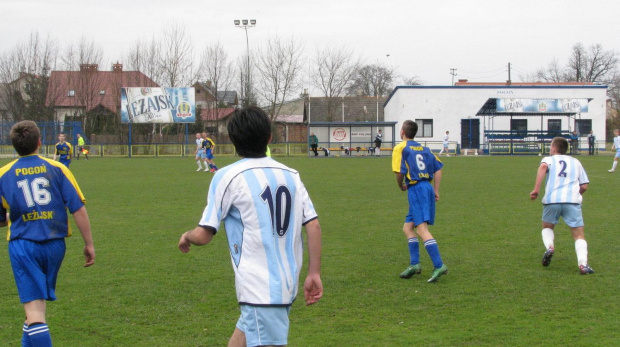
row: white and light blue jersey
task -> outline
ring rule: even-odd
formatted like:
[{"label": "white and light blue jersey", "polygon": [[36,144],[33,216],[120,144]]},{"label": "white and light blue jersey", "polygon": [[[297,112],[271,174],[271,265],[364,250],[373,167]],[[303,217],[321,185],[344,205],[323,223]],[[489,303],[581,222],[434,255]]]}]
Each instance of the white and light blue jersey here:
[{"label": "white and light blue jersey", "polygon": [[447,135],[444,135],[443,142],[444,145],[447,145],[449,142],[449,135],[445,134]]},{"label": "white and light blue jersey", "polygon": [[580,204],[582,201],[582,196],[579,192],[581,185],[589,183],[586,172],[579,161],[573,157],[565,155],[554,155],[542,159],[541,164],[544,163],[548,165],[545,194],[542,200],[542,204],[569,203]]},{"label": "white and light blue jersey", "polygon": [[298,172],[270,158],[245,158],[221,169],[216,173],[210,185],[206,207],[199,224],[217,229],[224,221],[234,272],[238,303],[242,304],[257,305],[290,305],[296,297],[300,272],[303,260],[303,244],[301,231],[302,225],[318,217]]},{"label": "white and light blue jersey", "polygon": [[197,138],[195,142],[196,142],[198,154],[199,153],[202,151],[203,151],[202,146],[203,139],[201,138]]},{"label": "white and light blue jersey", "polygon": [[614,138],[614,147],[618,153],[619,151],[620,153],[620,135],[615,137]]}]

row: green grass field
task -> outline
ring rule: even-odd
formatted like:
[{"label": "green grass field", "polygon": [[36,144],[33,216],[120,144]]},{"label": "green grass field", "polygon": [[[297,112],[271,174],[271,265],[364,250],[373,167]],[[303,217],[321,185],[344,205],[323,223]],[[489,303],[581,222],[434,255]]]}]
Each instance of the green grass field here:
[{"label": "green grass field", "polygon": [[[397,276],[409,263],[406,241],[401,230],[407,205],[405,193],[398,191],[388,158],[275,158],[299,170],[316,208],[323,231],[323,281],[325,293],[320,303],[309,307],[303,305],[303,293],[292,309],[289,346],[400,346],[423,345],[446,346],[534,346],[539,345],[612,346],[620,344],[619,261],[618,209],[617,198],[620,194],[620,174],[609,174],[611,156],[581,157],[591,182],[583,203],[590,263],[596,274],[579,276],[572,237],[566,224],[556,226],[556,253],[548,269],[539,264],[544,250],[540,234],[541,202],[529,199],[540,157],[446,157],[436,224],[431,228],[450,272],[434,284],[426,283],[433,266],[422,248],[422,276],[403,281]],[[48,304],[48,322],[56,346],[225,346],[240,313],[235,300],[233,273],[224,235],[217,235],[209,246],[193,248],[187,255],[177,250],[179,234],[196,226],[204,207],[211,173],[196,172],[193,158],[97,159],[75,161],[70,165],[86,197],[97,251],[96,265],[83,269],[82,242],[76,227],[68,241],[67,254],[57,282],[58,301]],[[17,295],[5,245],[0,248],[0,345],[19,346],[24,314]],[[233,162],[234,157],[216,159],[220,166]]]}]

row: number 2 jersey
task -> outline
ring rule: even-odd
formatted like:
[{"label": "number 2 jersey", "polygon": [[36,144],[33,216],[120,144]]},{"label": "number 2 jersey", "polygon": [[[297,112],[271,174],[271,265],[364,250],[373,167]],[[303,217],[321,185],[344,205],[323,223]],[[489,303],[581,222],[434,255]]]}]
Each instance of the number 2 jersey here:
[{"label": "number 2 jersey", "polygon": [[[67,209],[72,213],[80,209],[85,203],[85,199],[73,175],[65,165],[37,155],[22,156],[0,169],[0,195],[2,202],[2,212],[9,210],[9,223],[7,240],[23,239],[41,242],[53,239],[63,238],[72,235],[69,227]],[[0,219],[4,221],[5,213],[1,213]]]},{"label": "number 2 jersey", "polygon": [[567,203],[580,204],[582,201],[582,196],[579,192],[581,184],[589,184],[588,177],[579,160],[571,156],[563,155],[553,155],[542,159],[541,164],[544,163],[548,165],[547,172],[545,193],[542,199],[543,204]]},{"label": "number 2 jersey", "polygon": [[207,205],[199,222],[200,226],[218,229],[222,221],[225,227],[232,263],[234,269],[237,299],[240,304],[270,306],[293,304],[298,290],[298,283],[303,260],[303,243],[301,231],[302,226],[318,217],[306,190],[300,179],[298,172],[268,157],[263,158],[245,158],[219,170],[213,178],[208,192]]}]

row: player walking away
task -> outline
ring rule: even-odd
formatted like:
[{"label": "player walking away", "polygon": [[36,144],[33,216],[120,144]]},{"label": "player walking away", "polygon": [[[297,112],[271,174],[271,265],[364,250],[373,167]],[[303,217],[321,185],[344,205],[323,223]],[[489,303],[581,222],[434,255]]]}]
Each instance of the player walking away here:
[{"label": "player walking away", "polygon": [[227,126],[231,141],[242,159],[221,169],[214,177],[209,188],[207,205],[197,227],[181,235],[178,246],[183,253],[189,252],[191,245],[204,245],[210,242],[223,221],[225,226],[235,278],[236,292],[241,314],[228,346],[286,345],[289,328],[289,311],[297,294],[303,255],[302,225],[306,227],[309,256],[308,274],[303,286],[306,305],[312,305],[324,295],[320,274],[321,262],[321,228],[314,207],[297,171],[265,156],[266,148],[271,139],[271,122],[263,110],[254,106],[236,110]]},{"label": "player walking away", "polygon": [[214,141],[208,137],[206,132],[203,132],[203,136],[202,147],[205,152],[204,164],[205,166],[205,171],[209,171],[214,174],[218,169],[213,160],[214,158],[213,152],[215,145]]},{"label": "player walking away", "polygon": [[584,238],[584,225],[581,208],[582,196],[588,187],[588,177],[579,160],[566,154],[569,148],[569,142],[564,137],[555,137],[551,143],[550,152],[551,156],[543,158],[538,170],[534,189],[530,194],[532,201],[538,197],[542,181],[547,175],[545,193],[542,199],[543,206],[542,223],[542,239],[546,250],[542,259],[542,266],[548,266],[554,253],[554,227],[561,217],[570,228],[575,242],[575,248],[580,274],[590,274],[595,272],[588,266],[588,258],[587,244]]},{"label": "player walking away", "polygon": [[375,145],[375,149],[374,151],[376,156],[380,156],[380,149],[382,142],[382,130],[378,130],[378,132],[375,137],[374,143]]},{"label": "player walking away", "polygon": [[84,138],[80,135],[82,134],[77,134],[78,141],[77,146],[76,160],[79,160],[80,154],[83,152],[85,156],[86,160],[88,160],[88,151],[84,149],[85,143]]},{"label": "player walking away", "polygon": [[590,133],[587,138],[588,139],[589,155],[594,155],[595,150],[595,146],[596,138],[592,131],[590,131]]},{"label": "player walking away", "polygon": [[578,131],[573,131],[571,135],[571,154],[575,155],[578,154],[579,154],[579,134],[576,132]]},{"label": "player walking away", "polygon": [[[196,143],[197,147],[195,153],[195,159],[198,166],[198,169],[195,171],[202,171],[202,167],[201,162],[206,159],[205,152],[202,145],[203,141],[201,133],[197,133],[196,136]],[[205,172],[207,168],[207,165],[205,165]]]},{"label": "player walking away", "polygon": [[620,157],[620,129],[615,129],[614,132],[614,138],[613,143],[612,150],[615,149],[616,151],[612,167],[612,169],[608,170],[609,172],[613,173],[617,167],[618,161]]},{"label": "player walking away", "polygon": [[59,141],[55,146],[55,152],[53,158],[54,162],[57,156],[59,157],[59,161],[63,164],[68,168],[71,162],[71,159],[73,152],[71,144],[65,141],[65,134],[61,133],[58,137]]},{"label": "player walking away", "polygon": [[443,153],[444,151],[446,152],[446,156],[449,157],[449,131],[446,131],[446,132],[443,139],[443,147],[439,154]]},{"label": "player walking away", "polygon": [[310,146],[312,151],[314,152],[315,156],[318,156],[318,152],[317,150],[319,141],[317,136],[313,133],[311,133],[311,134],[309,137],[309,144]]},{"label": "player walking away", "polygon": [[66,166],[37,155],[41,145],[40,131],[33,121],[20,121],[11,128],[10,137],[13,145],[20,157],[0,169],[0,195],[2,202],[0,222],[5,223],[7,218],[6,210],[9,209],[8,252],[20,300],[23,305],[26,317],[22,330],[22,346],[52,346],[51,336],[46,320],[46,300],[52,301],[56,300],[55,290],[58,272],[64,257],[66,248],[65,238],[71,235],[69,228],[67,209],[72,215],[84,241],[85,267],[93,265],[95,260],[95,252],[88,215],[84,205],[85,199],[73,175]]},{"label": "player walking away", "polygon": [[417,123],[407,119],[403,124],[400,133],[402,142],[394,148],[392,159],[392,168],[395,173],[398,186],[401,190],[408,192],[409,210],[403,228],[403,232],[407,238],[410,256],[410,265],[400,274],[400,278],[408,278],[421,273],[421,265],[419,259],[419,244],[418,235],[422,240],[431,259],[434,267],[429,283],[437,281],[440,276],[447,274],[448,268],[442,260],[437,243],[428,229],[428,225],[433,225],[435,216],[435,202],[439,200],[439,188],[442,175],[443,164],[429,149],[414,141],[414,137],[417,133],[418,127]]}]

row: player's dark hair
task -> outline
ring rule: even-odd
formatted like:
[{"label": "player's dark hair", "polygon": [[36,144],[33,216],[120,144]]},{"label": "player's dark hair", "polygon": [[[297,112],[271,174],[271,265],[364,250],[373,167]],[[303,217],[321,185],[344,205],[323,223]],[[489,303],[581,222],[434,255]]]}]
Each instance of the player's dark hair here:
[{"label": "player's dark hair", "polygon": [[261,109],[257,107],[252,106],[235,110],[231,119],[227,126],[229,136],[239,155],[243,157],[252,158],[266,157],[266,151],[271,135],[271,121],[265,112]]},{"label": "player's dark hair", "polygon": [[19,155],[22,156],[28,155],[34,153],[38,148],[40,136],[40,131],[35,122],[26,120],[14,124],[10,131],[10,136],[12,144]]},{"label": "player's dark hair", "polygon": [[418,124],[410,120],[407,120],[403,122],[403,124],[402,129],[407,139],[413,139],[417,133],[418,129]]},{"label": "player's dark hair", "polygon": [[552,139],[551,146],[555,147],[557,152],[560,154],[566,154],[569,146],[568,142],[565,138],[561,137],[556,137]]}]

